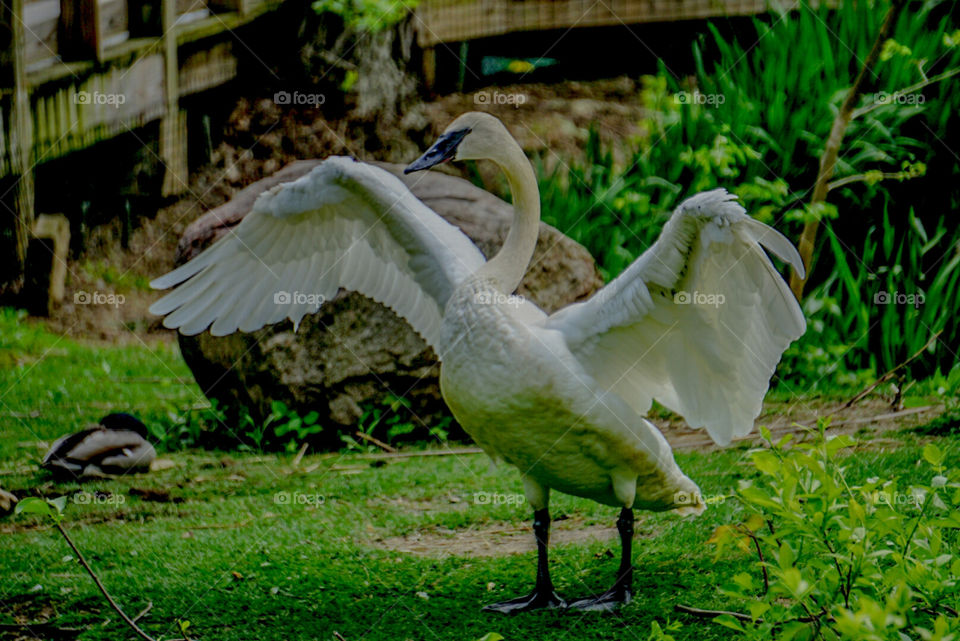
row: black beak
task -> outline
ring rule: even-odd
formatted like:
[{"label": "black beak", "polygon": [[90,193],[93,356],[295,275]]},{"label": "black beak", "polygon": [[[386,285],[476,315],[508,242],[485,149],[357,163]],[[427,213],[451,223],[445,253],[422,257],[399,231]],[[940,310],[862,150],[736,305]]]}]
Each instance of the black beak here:
[{"label": "black beak", "polygon": [[453,160],[456,154],[457,149],[463,139],[471,130],[469,127],[464,129],[450,132],[444,134],[419,158],[413,162],[404,169],[404,173],[408,174],[412,172],[428,169],[436,165]]}]

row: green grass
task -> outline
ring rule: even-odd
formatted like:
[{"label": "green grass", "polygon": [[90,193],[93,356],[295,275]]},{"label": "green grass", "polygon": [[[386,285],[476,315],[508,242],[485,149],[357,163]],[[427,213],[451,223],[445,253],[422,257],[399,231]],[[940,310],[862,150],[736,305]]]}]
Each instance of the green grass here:
[{"label": "green grass", "polygon": [[21,442],[50,440],[69,430],[79,429],[111,412],[129,412],[147,421],[161,420],[169,411],[207,403],[174,345],[158,342],[146,345],[131,332],[126,338],[128,346],[104,348],[108,345],[79,343],[46,331],[41,323],[30,320],[8,308],[0,308],[0,461],[27,453],[36,459],[44,454],[41,450],[19,447]]},{"label": "green grass", "polygon": [[[50,335],[38,324],[26,324],[8,311],[0,315],[3,362],[0,375],[3,413],[40,413],[35,419],[4,419],[0,450],[0,481],[5,489],[49,497],[102,492],[106,503],[68,505],[66,527],[114,595],[131,615],[154,603],[142,625],[155,636],[176,637],[175,619],[189,619],[191,633],[201,639],[236,640],[332,639],[335,630],[348,640],[454,639],[470,641],[494,630],[509,639],[647,639],[651,622],[677,618],[672,607],[680,603],[713,609],[735,606],[716,589],[750,562],[738,552],[716,561],[707,540],[717,525],[737,519],[741,507],[733,501],[720,502],[699,519],[685,521],[666,514],[642,514],[637,523],[635,601],[613,617],[553,611],[506,617],[480,612],[481,605],[530,590],[534,569],[533,553],[483,557],[468,548],[451,555],[447,547],[472,530],[495,542],[498,535],[488,530],[521,529],[532,545],[526,506],[475,504],[474,492],[522,493],[518,474],[510,468],[492,469],[482,455],[411,458],[377,466],[356,454],[308,455],[294,468],[293,457],[192,451],[160,455],[176,465],[147,475],[84,483],[56,483],[29,467],[43,452],[20,443],[53,438],[113,410],[132,410],[152,421],[170,407],[196,404],[198,394],[174,348],[162,346],[97,347]],[[57,626],[83,628],[80,639],[128,639],[132,636],[109,609],[56,532],[31,516],[0,521],[0,624],[38,620],[48,613]],[[551,563],[558,590],[567,598],[601,590],[613,580],[619,549],[617,541],[592,541],[553,546]],[[708,495],[729,494],[739,479],[752,474],[742,447],[714,453],[679,452],[677,461]],[[848,459],[853,480],[877,473],[913,479],[921,448],[915,437],[903,434],[894,446],[864,448]],[[551,503],[554,517],[576,519],[577,528],[614,525],[615,510],[556,493]],[[384,540],[417,532],[438,537],[445,544],[430,558],[385,548]],[[679,639],[727,639],[724,627],[686,617]],[[323,497],[315,506],[276,502],[278,493]],[[170,501],[152,501],[130,494],[131,489],[168,493]],[[947,445],[960,441],[956,435],[943,439]]]}]

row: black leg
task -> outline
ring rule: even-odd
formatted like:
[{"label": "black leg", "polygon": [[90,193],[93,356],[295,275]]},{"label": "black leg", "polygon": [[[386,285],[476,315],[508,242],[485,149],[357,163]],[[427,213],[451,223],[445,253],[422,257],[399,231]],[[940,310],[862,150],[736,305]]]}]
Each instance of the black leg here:
[{"label": "black leg", "polygon": [[555,593],[549,571],[547,550],[548,546],[550,519],[549,511],[545,508],[534,512],[534,519],[533,528],[537,543],[538,560],[535,589],[529,595],[485,606],[482,610],[506,613],[513,613],[545,608],[561,608],[566,607],[565,602]]},{"label": "black leg", "polygon": [[621,541],[622,553],[616,580],[612,588],[598,596],[578,599],[570,603],[568,607],[588,611],[611,611],[622,605],[629,603],[632,597],[633,570],[632,559],[632,542],[634,530],[634,519],[633,510],[629,508],[623,508],[617,521],[617,526]]}]

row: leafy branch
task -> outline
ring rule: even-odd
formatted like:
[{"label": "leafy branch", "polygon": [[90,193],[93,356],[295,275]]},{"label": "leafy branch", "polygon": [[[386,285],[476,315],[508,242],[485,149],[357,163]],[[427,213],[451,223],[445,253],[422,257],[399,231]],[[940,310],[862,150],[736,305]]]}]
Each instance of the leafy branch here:
[{"label": "leafy branch", "polygon": [[[49,517],[76,556],[77,560],[90,576],[111,607],[136,634],[145,641],[157,641],[143,630],[137,623],[135,619],[129,617],[110,594],[96,573],[87,561],[78,547],[63,526],[63,511],[66,505],[67,497],[63,496],[52,500],[46,500],[34,497],[25,498],[18,503],[15,514],[32,514]],[[186,630],[189,625],[189,621],[178,621],[183,638],[170,640],[174,641],[191,641],[186,635]],[[135,618],[142,617],[146,610]]]}]

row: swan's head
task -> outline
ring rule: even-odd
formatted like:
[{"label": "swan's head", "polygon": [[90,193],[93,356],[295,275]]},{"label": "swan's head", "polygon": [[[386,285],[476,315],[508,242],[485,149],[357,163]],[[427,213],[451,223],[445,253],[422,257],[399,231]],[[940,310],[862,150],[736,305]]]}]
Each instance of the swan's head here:
[{"label": "swan's head", "polygon": [[408,166],[403,173],[408,173],[428,169],[436,165],[455,160],[473,160],[488,159],[497,160],[505,152],[505,141],[512,142],[512,138],[506,128],[499,119],[490,114],[481,112],[468,112],[455,119],[431,147],[419,158]]}]

